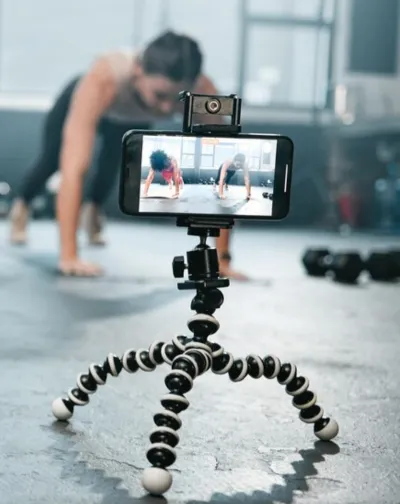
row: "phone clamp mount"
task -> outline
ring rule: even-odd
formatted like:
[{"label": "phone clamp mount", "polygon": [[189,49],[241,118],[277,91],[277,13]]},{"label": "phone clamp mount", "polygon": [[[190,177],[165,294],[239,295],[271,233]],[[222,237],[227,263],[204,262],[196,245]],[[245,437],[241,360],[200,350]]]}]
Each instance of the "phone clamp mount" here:
[{"label": "phone clamp mount", "polygon": [[[219,330],[220,325],[214,315],[215,311],[223,305],[224,297],[220,289],[229,286],[229,279],[220,276],[217,250],[207,245],[207,238],[219,236],[221,229],[231,229],[234,223],[232,218],[218,217],[182,217],[177,220],[177,227],[187,227],[189,235],[200,237],[200,243],[186,254],[186,258],[179,256],[173,259],[173,276],[182,279],[187,271],[188,279],[178,283],[178,290],[196,290],[190,309],[196,313],[189,318],[187,326],[192,336],[177,335],[169,342],[155,341],[146,349],[127,349],[120,358],[111,352],[102,364],[91,364],[86,372],[78,375],[75,388],[69,390],[66,398],[56,398],[52,404],[52,412],[58,421],[67,421],[72,417],[76,406],[83,406],[89,403],[89,398],[98,388],[106,383],[108,376],[117,377],[123,370],[132,374],[138,371],[150,372],[164,362],[172,367],[164,380],[168,391],[161,399],[162,410],[154,415],[155,428],[150,435],[150,446],[145,456],[152,466],[143,471],[142,484],[145,490],[153,495],[161,495],[168,491],[172,484],[172,476],[168,469],[176,460],[175,448],[179,442],[178,431],[182,424],[179,414],[189,407],[189,402],[185,395],[193,388],[194,379],[210,370],[217,375],[228,375],[233,382],[240,382],[247,376],[256,379],[264,377],[270,380],[276,378],[279,383],[284,386],[287,394],[293,397],[292,405],[299,410],[300,420],[308,424],[314,424],[314,433],[321,440],[328,441],[336,437],[340,429],[334,419],[324,416],[324,411],[317,403],[316,394],[309,390],[309,379],[298,374],[296,365],[282,362],[275,355],[260,356],[251,354],[244,358],[236,358],[217,343],[209,341],[209,337]],[[223,133],[236,134],[240,132],[240,99],[233,95],[228,97],[197,95],[185,92],[180,95],[185,102],[183,130],[204,135]],[[210,115],[222,113],[231,116],[231,124],[226,126],[214,125],[193,125],[193,113],[201,113]]]}]

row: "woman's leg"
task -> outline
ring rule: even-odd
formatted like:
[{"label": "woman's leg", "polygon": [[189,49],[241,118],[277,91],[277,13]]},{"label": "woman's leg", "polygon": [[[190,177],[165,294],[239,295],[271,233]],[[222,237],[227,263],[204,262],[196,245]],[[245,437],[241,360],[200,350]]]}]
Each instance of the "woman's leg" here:
[{"label": "woman's leg", "polygon": [[216,190],[219,184],[221,176],[221,173],[223,165],[221,164],[218,170],[217,175],[217,176],[214,182],[213,189]]},{"label": "woman's leg", "polygon": [[236,171],[234,170],[227,170],[224,183],[225,185],[225,189],[228,190],[228,185],[231,180],[236,173]]},{"label": "woman's leg", "polygon": [[80,79],[75,79],[67,85],[56,100],[52,108],[47,115],[44,125],[42,139],[41,151],[38,159],[23,178],[17,193],[17,198],[14,203],[11,212],[11,242],[21,244],[26,242],[26,228],[28,220],[29,206],[31,202],[44,188],[47,181],[59,168],[59,158],[61,147],[62,132],[64,124],[69,108],[70,101],[77,83]]},{"label": "woman's leg", "polygon": [[232,230],[224,229],[220,229],[220,236],[216,240],[216,246],[218,254],[219,260],[219,270],[221,276],[243,281],[248,280],[248,277],[242,273],[235,270],[231,268],[231,264],[232,258],[230,252],[230,241]]},{"label": "woman's leg", "polygon": [[218,185],[220,181],[221,175],[221,173],[223,165],[220,165],[219,170],[218,168],[217,176],[215,182],[216,185]]}]

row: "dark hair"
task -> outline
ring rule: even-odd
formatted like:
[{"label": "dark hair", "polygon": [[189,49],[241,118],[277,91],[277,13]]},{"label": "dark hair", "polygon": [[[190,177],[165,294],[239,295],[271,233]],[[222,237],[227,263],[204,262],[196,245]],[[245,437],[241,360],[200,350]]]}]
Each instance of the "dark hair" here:
[{"label": "dark hair", "polygon": [[152,152],[150,156],[150,164],[151,168],[155,171],[160,172],[167,168],[168,167],[170,163],[170,159],[168,155],[162,150],[157,150]]},{"label": "dark hair", "polygon": [[198,44],[192,38],[169,31],[151,41],[142,54],[141,64],[145,73],[154,75],[158,74],[166,77],[175,82],[180,82],[187,81],[193,83],[201,73],[203,56]]},{"label": "dark hair", "polygon": [[245,155],[241,153],[237,153],[234,157],[233,161],[235,162],[239,162],[243,164],[245,162],[246,158],[246,156]]}]

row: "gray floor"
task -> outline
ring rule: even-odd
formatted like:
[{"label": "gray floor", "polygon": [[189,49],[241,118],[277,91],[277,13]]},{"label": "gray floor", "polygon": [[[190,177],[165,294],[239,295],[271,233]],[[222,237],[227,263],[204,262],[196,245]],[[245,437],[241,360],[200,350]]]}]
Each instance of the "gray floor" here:
[{"label": "gray floor", "polygon": [[[173,466],[174,484],[167,496],[169,503],[224,503],[228,504],[305,503],[400,503],[399,461],[400,447],[399,427],[400,285],[378,285],[365,280],[356,288],[306,278],[299,264],[299,255],[306,244],[327,244],[338,249],[356,246],[364,250],[391,240],[360,236],[346,239],[329,235],[282,231],[275,224],[271,231],[237,228],[234,247],[236,265],[261,280],[246,285],[234,284],[225,291],[225,304],[218,313],[221,329],[214,339],[236,355],[273,353],[296,364],[301,372],[308,376],[322,406],[339,421],[341,430],[336,444],[316,443],[311,427],[300,422],[288,396],[276,382],[249,379],[234,385],[226,376],[206,375],[198,379],[189,397],[192,406],[184,414],[177,463]],[[145,455],[153,414],[160,410],[159,399],[166,389],[163,381],[166,367],[149,374],[123,375],[110,382],[95,395],[88,406],[77,410],[72,422],[66,426],[55,425],[50,413],[51,400],[73,386],[76,375],[94,361],[102,362],[110,350],[119,354],[126,348],[148,346],[153,339],[166,340],[185,329],[191,293],[178,292],[171,274],[171,259],[196,244],[182,229],[144,225],[109,225],[110,247],[99,251],[82,248],[82,254],[107,266],[106,277],[96,280],[61,279],[55,276],[57,234],[53,224],[33,224],[29,249],[10,250],[5,241],[6,228],[0,225],[1,403],[0,432],[0,504],[117,504],[161,502],[144,496],[140,483],[141,470],[148,466]]]},{"label": "gray floor", "polygon": [[[252,187],[252,198],[248,202],[246,199],[246,190],[244,186],[229,186],[229,190],[224,192],[226,199],[222,200],[218,198],[218,192],[213,190],[213,185],[193,184],[185,184],[179,199],[170,199],[173,193],[167,185],[152,184],[149,190],[147,198],[141,198],[139,208],[140,212],[163,213],[177,213],[219,215],[227,214],[231,215],[260,216],[272,216],[272,201],[263,197],[261,193],[266,192],[270,193],[272,191],[264,187]],[[143,194],[143,184],[141,185]]]}]

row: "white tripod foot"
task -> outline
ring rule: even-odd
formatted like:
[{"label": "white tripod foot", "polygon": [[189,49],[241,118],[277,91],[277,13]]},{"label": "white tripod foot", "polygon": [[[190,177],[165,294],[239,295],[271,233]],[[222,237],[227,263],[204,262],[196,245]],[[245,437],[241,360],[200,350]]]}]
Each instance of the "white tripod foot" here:
[{"label": "white tripod foot", "polygon": [[[324,420],[322,427],[318,430],[314,427],[314,433],[320,440],[325,441],[329,441],[335,438],[338,434],[339,430],[339,426],[335,419],[329,418]],[[314,426],[317,427],[317,425]]]},{"label": "white tripod foot", "polygon": [[160,496],[167,492],[170,488],[172,484],[172,476],[168,470],[160,468],[155,467],[151,467],[145,469],[142,476],[142,485],[147,492],[152,495],[156,496]]},{"label": "white tripod foot", "polygon": [[52,404],[52,412],[55,418],[60,421],[66,421],[70,419],[73,415],[73,411],[69,409],[64,401],[60,396],[59,398],[55,399]]}]

